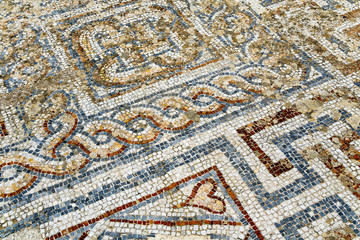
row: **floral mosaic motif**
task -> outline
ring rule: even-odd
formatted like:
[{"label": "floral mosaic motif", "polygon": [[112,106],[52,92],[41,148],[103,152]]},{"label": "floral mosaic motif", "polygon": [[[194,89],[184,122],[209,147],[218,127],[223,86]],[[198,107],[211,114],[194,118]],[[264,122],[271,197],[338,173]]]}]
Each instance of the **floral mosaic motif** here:
[{"label": "floral mosaic motif", "polygon": [[21,239],[173,239],[198,237],[217,239],[353,239],[360,236],[360,194],[359,35],[359,2],[352,0],[236,1],[160,0],[80,0],[72,1],[46,0],[0,1],[0,236]]},{"label": "floral mosaic motif", "polygon": [[[359,70],[360,63],[358,30],[359,26],[358,20],[359,14],[359,10],[355,8],[350,10],[346,5],[350,5],[350,1],[342,4],[336,1],[332,1],[332,6],[320,4],[318,1],[284,1],[284,5],[274,9],[267,21],[272,23],[273,27],[278,28],[285,25],[281,22],[288,21],[292,21],[299,18],[304,23],[295,26],[297,27],[287,27],[279,30],[281,35],[289,41],[313,52],[324,61],[328,61],[337,69],[345,75],[349,75]],[[338,14],[335,9],[342,9],[343,14]],[[327,23],[331,21],[331,26]],[[306,44],[302,44],[305,40]],[[293,11],[288,10],[293,9]]]}]

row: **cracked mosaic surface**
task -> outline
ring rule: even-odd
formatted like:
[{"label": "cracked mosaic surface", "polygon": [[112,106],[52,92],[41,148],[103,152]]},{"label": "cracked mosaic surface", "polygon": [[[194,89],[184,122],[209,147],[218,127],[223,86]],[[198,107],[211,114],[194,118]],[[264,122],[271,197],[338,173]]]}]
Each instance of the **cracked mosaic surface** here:
[{"label": "cracked mosaic surface", "polygon": [[360,239],[360,0],[247,0],[243,2],[230,0],[75,0],[0,0],[0,237],[7,239],[83,239],[328,239]]}]

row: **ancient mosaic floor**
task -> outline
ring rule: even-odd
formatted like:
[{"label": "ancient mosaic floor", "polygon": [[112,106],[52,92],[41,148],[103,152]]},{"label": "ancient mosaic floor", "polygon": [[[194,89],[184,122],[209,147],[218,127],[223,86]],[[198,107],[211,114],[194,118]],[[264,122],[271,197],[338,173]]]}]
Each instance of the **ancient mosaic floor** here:
[{"label": "ancient mosaic floor", "polygon": [[0,237],[7,239],[87,240],[92,239],[190,239],[309,239],[360,239],[360,0],[249,0],[242,2],[231,0],[0,0]]}]

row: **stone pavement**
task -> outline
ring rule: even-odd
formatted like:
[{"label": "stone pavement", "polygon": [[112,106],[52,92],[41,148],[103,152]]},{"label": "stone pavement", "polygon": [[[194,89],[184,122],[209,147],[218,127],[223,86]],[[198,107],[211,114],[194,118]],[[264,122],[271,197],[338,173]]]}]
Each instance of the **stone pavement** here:
[{"label": "stone pavement", "polygon": [[360,239],[360,0],[247,0],[243,2],[226,0],[0,0],[0,237],[7,239],[85,240],[94,239],[152,239],[195,240],[218,239]]}]

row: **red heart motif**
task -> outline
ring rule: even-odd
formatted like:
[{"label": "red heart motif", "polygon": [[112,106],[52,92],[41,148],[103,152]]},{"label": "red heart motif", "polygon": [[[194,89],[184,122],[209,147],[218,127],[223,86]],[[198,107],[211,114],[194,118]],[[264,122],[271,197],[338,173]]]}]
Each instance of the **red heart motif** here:
[{"label": "red heart motif", "polygon": [[197,207],[208,211],[213,213],[220,214],[225,213],[226,209],[225,201],[219,197],[214,195],[217,189],[217,183],[212,179],[208,178],[196,184],[196,185],[193,189],[191,194],[185,202],[181,204],[173,207],[178,208],[188,206]]}]

